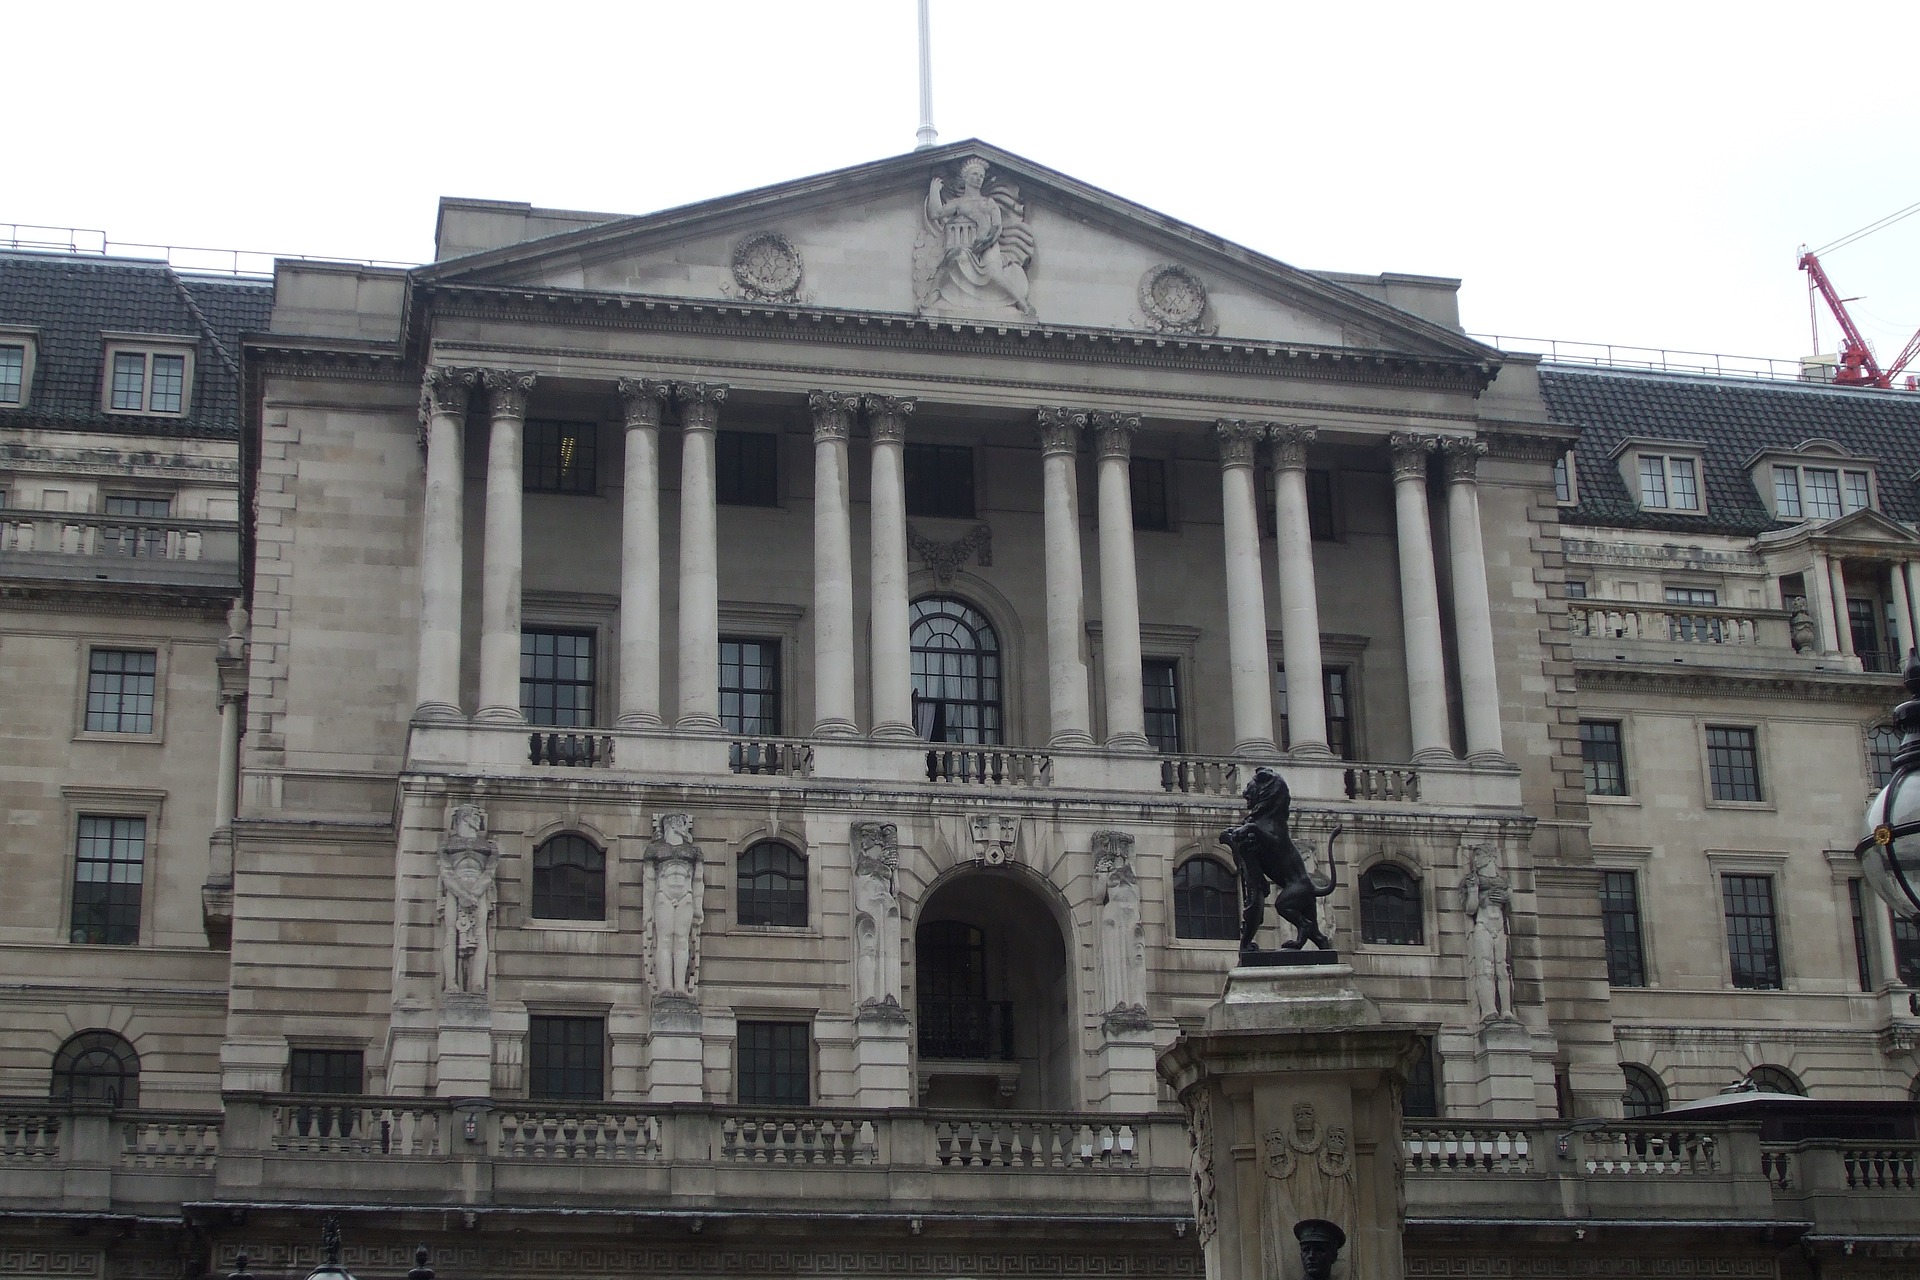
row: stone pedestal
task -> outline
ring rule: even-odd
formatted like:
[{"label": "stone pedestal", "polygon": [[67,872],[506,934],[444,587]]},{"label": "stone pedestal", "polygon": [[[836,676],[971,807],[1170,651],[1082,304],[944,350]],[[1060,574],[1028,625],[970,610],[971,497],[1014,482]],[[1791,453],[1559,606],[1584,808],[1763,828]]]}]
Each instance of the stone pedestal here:
[{"label": "stone pedestal", "polygon": [[857,1099],[855,1105],[862,1108],[912,1107],[916,1102],[909,1046],[909,1021],[897,1004],[875,1006],[861,1011],[856,1020],[853,1050],[853,1070]]},{"label": "stone pedestal", "polygon": [[491,1010],[485,994],[448,992],[442,995],[436,1051],[437,1065],[435,1095],[441,1097],[485,1097],[491,1095],[493,1070],[493,1032]]},{"label": "stone pedestal", "polygon": [[1159,1073],[1175,1089],[1189,1116],[1196,1219],[1208,1280],[1304,1280],[1294,1226],[1307,1218],[1336,1222],[1347,1235],[1332,1280],[1401,1280],[1404,1209],[1401,1090],[1417,1049],[1412,1029],[1384,1024],[1377,1008],[1355,989],[1351,967],[1337,963],[1285,968],[1237,968],[1198,1033],[1184,1035],[1159,1060]]},{"label": "stone pedestal", "polygon": [[648,1044],[648,1100],[655,1103],[704,1101],[704,1069],[700,1011],[692,1001],[683,998],[657,997],[653,1007]]},{"label": "stone pedestal", "polygon": [[1539,1116],[1530,1033],[1524,1025],[1510,1018],[1486,1021],[1473,1039],[1471,1051],[1466,1055],[1476,1116],[1491,1120],[1530,1120]]},{"label": "stone pedestal", "polygon": [[1088,1102],[1093,1109],[1107,1113],[1140,1114],[1154,1111],[1158,1105],[1158,1083],[1155,1071],[1155,1054],[1151,1029],[1110,1015],[1103,1031],[1100,1046],[1095,1053]]}]

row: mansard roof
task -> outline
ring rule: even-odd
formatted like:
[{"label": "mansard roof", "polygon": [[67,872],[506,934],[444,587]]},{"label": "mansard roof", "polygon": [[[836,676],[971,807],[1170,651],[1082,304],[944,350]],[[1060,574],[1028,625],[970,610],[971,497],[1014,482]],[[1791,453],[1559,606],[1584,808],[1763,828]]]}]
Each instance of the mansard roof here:
[{"label": "mansard roof", "polygon": [[[1540,386],[1552,421],[1580,429],[1576,460],[1579,505],[1565,514],[1566,523],[1682,532],[1751,535],[1797,523],[1775,521],[1747,469],[1756,455],[1772,451],[1797,452],[1811,440],[1824,440],[1850,455],[1874,459],[1881,510],[1897,522],[1920,523],[1920,394],[1750,379],[1702,377],[1654,372],[1549,366],[1540,371]],[[1613,456],[1628,441],[1672,440],[1680,448],[1701,448],[1706,509],[1699,517],[1641,510]]]},{"label": "mansard roof", "polygon": [[[0,253],[0,325],[34,330],[35,362],[28,402],[0,410],[0,426],[209,438],[233,438],[240,423],[239,357],[241,333],[265,328],[271,310],[273,286],[264,282],[180,274],[164,262],[10,252]],[[187,414],[179,418],[104,413],[101,403],[107,333],[176,338],[195,345],[194,382]]]}]

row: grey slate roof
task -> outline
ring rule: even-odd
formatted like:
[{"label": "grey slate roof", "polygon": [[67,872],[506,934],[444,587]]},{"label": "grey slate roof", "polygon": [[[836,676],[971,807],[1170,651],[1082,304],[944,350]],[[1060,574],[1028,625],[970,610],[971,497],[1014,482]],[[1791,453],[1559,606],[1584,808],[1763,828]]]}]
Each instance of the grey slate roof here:
[{"label": "grey slate roof", "polygon": [[[1794,449],[1812,437],[1828,439],[1850,452],[1875,459],[1881,508],[1891,519],[1920,523],[1920,494],[1912,478],[1920,469],[1920,393],[1619,370],[1549,366],[1541,369],[1540,382],[1551,420],[1581,430],[1575,456],[1579,504],[1563,517],[1573,524],[1749,535],[1784,526],[1771,517],[1746,469],[1746,461],[1764,448]],[[1697,441],[1703,444],[1707,514],[1698,517],[1641,511],[1610,454],[1623,440],[1636,437]]]},{"label": "grey slate roof", "polygon": [[[36,366],[27,405],[0,409],[0,427],[48,426],[63,429],[209,438],[235,438],[240,424],[239,335],[267,328],[273,286],[265,282],[180,274],[162,262],[0,251],[0,324],[38,329]],[[173,335],[196,342],[195,379],[188,413],[182,419],[105,413],[100,410],[105,331]]]}]

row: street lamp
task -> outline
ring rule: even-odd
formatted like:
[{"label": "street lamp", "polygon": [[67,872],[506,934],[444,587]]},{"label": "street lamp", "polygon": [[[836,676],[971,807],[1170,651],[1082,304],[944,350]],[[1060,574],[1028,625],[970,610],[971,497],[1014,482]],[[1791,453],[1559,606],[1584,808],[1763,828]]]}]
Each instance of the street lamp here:
[{"label": "street lamp", "polygon": [[1863,837],[1854,849],[1867,882],[1898,916],[1920,921],[1920,776],[1920,726],[1920,650],[1911,650],[1902,675],[1909,697],[1894,710],[1894,726],[1902,738],[1893,759],[1893,775],[1885,787],[1873,798],[1866,811]]}]

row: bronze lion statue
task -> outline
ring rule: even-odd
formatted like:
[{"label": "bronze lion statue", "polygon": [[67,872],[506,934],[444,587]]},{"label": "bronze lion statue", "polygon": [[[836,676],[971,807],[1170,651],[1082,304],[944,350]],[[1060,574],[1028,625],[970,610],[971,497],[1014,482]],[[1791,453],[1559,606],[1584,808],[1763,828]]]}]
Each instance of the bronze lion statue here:
[{"label": "bronze lion statue", "polygon": [[1330,895],[1338,883],[1331,851],[1342,830],[1336,827],[1327,840],[1328,879],[1324,886],[1317,885],[1289,832],[1290,789],[1284,779],[1269,767],[1257,768],[1242,794],[1250,809],[1246,822],[1221,832],[1220,841],[1232,850],[1241,886],[1243,906],[1239,944],[1241,952],[1255,951],[1254,939],[1264,919],[1266,898],[1271,887],[1275,914],[1295,927],[1297,937],[1282,944],[1283,950],[1299,950],[1309,941],[1322,950],[1333,950],[1333,944],[1317,925],[1317,899]]}]

